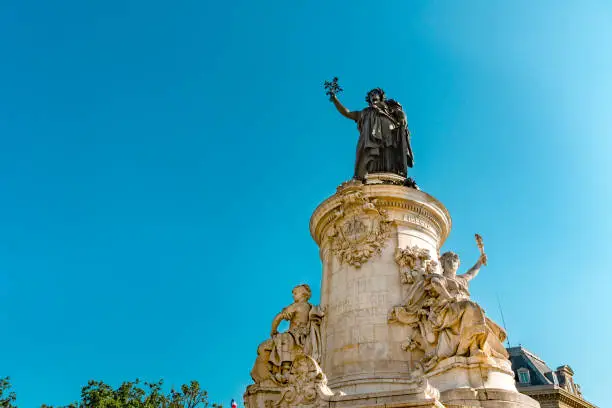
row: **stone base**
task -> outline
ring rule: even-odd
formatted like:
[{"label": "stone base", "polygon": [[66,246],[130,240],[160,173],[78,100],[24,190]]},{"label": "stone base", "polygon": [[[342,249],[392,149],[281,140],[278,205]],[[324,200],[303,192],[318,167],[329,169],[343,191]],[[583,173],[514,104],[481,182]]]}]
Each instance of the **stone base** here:
[{"label": "stone base", "polygon": [[270,387],[254,384],[248,386],[243,396],[244,406],[248,408],[263,408],[271,404],[268,401],[275,403],[281,399],[282,395],[282,388],[271,386]]},{"label": "stone base", "polygon": [[300,407],[305,408],[407,408],[411,407],[434,408],[540,408],[539,402],[521,393],[506,390],[494,389],[473,389],[465,388],[450,390],[440,393],[430,385],[426,383],[417,389],[410,389],[349,395],[319,395],[310,403],[301,402],[293,405],[280,402],[283,396],[283,389],[273,387],[249,386],[244,396],[244,405],[248,408]]},{"label": "stone base", "polygon": [[362,408],[402,408],[407,407],[440,408],[444,408],[438,398],[439,392],[428,385],[427,388],[422,388],[418,391],[410,390],[402,390],[360,394],[341,396],[335,396],[323,407],[346,408],[351,408],[355,407]]},{"label": "stone base", "polygon": [[403,185],[406,181],[406,177],[401,176],[393,173],[371,173],[365,175],[365,184],[390,184]]},{"label": "stone base", "polygon": [[497,408],[540,408],[540,404],[535,400],[523,394],[506,390],[494,389],[479,389],[479,390],[463,388],[442,392],[440,398],[445,408],[464,408],[468,407]]},{"label": "stone base", "polygon": [[433,370],[425,374],[425,378],[427,378],[431,384],[442,392],[449,390],[465,388],[472,389],[499,389],[518,394],[515,384],[514,374],[511,368],[511,364],[509,360],[487,357],[453,357],[444,360],[437,365]]},{"label": "stone base", "polygon": [[310,401],[305,403],[304,399],[295,403],[283,399],[284,389],[277,387],[266,387],[258,385],[250,385],[244,395],[244,405],[248,408],[272,408],[276,407],[283,408],[351,408],[355,407],[364,408],[395,408],[412,407],[435,408],[444,408],[439,399],[440,393],[426,381],[413,382],[404,389],[392,391],[376,392],[347,395],[341,392],[332,393],[319,390]]},{"label": "stone base", "polygon": [[333,392],[323,384],[309,389],[290,387],[251,385],[248,387],[243,397],[245,407],[250,408],[291,408],[295,407],[310,408],[315,408],[328,407],[330,398],[334,396]]},{"label": "stone base", "polygon": [[329,381],[329,387],[349,395],[356,394],[364,394],[376,392],[405,390],[414,388],[415,384],[415,379],[408,374],[396,373],[383,375],[360,374],[350,375],[343,376]]}]

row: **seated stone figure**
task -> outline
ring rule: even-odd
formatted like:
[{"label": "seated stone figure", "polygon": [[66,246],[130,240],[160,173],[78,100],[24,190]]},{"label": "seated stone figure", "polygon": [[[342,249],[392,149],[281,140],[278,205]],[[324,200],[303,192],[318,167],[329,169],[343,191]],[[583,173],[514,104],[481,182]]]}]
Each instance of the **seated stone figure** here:
[{"label": "seated stone figure", "polygon": [[486,255],[482,255],[476,264],[467,273],[460,275],[456,274],[459,264],[459,257],[451,252],[444,253],[440,259],[442,274],[433,272],[437,264],[424,255],[420,267],[414,247],[400,251],[401,256],[396,259],[400,265],[402,272],[402,281],[406,286],[406,299],[404,304],[393,308],[388,320],[411,326],[412,331],[405,345],[406,351],[414,352],[423,357],[415,370],[431,371],[441,360],[456,356],[467,357],[488,356],[507,359],[507,353],[502,343],[506,337],[505,331],[487,317],[483,309],[475,302],[470,299],[469,283],[478,273],[482,265],[486,263]]},{"label": "seated stone figure", "polygon": [[[301,355],[306,355],[313,358],[316,362],[320,363],[321,340],[320,327],[323,315],[319,307],[311,305],[308,301],[312,295],[309,285],[297,285],[293,290],[294,303],[283,309],[274,319],[272,323],[271,338],[258,346],[258,356],[251,372],[252,379],[258,384],[270,379],[273,383],[285,383],[290,369],[296,358]],[[287,332],[278,333],[278,326],[283,320],[287,320],[290,324]]]},{"label": "seated stone figure", "polygon": [[457,356],[471,357],[476,356],[507,358],[507,353],[502,343],[506,337],[505,331],[485,316],[484,310],[475,302],[470,299],[469,289],[469,281],[477,275],[482,265],[486,263],[486,255],[482,255],[478,261],[467,273],[460,275],[455,275],[459,265],[459,258],[455,253],[447,252],[441,256],[440,261],[443,271],[443,275],[431,274],[425,288],[429,295],[429,300],[420,314],[425,319],[423,326],[426,332],[428,340],[433,340],[434,351],[427,354],[423,364],[426,369],[431,368],[439,361],[450,357]]}]

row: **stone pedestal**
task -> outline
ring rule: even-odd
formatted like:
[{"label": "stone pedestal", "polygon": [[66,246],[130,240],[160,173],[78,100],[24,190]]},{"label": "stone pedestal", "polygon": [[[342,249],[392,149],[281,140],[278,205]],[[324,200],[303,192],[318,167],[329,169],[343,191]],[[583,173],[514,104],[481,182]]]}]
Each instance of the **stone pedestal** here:
[{"label": "stone pedestal", "polygon": [[412,380],[407,353],[401,348],[408,335],[405,327],[390,325],[388,321],[389,311],[404,301],[398,265],[395,260],[396,248],[417,246],[428,250],[432,257],[437,257],[440,247],[450,232],[451,218],[445,207],[433,197],[421,191],[399,185],[385,184],[362,184],[358,182],[348,182],[339,187],[337,193],[325,201],[315,210],[310,223],[311,234],[320,247],[323,268],[321,304],[327,310],[323,328],[323,341],[325,349],[321,366],[328,378],[330,387],[351,394],[403,389]]},{"label": "stone pedestal", "polygon": [[515,391],[482,388],[478,389],[468,388],[456,388],[458,389],[449,390],[441,393],[440,400],[445,408],[472,408],[476,407],[489,408],[540,408],[540,404],[535,400],[528,396]]},{"label": "stone pedestal", "polygon": [[440,402],[440,393],[426,382],[418,383],[414,382],[401,390],[347,395],[341,393],[331,394],[319,388],[311,392],[308,399],[293,400],[295,394],[288,388],[269,387],[254,385],[249,386],[244,396],[245,406],[251,408],[291,408],[295,407],[306,408],[413,408],[445,408]]},{"label": "stone pedestal", "polygon": [[[294,336],[305,336],[301,343],[296,340],[285,368],[273,365],[270,354],[280,338],[261,343],[253,372],[256,384],[249,386],[244,396],[247,408],[399,407],[521,407],[538,408],[538,402],[517,392],[512,371],[502,344],[505,334],[469,296],[468,285],[486,259],[484,255],[466,274],[456,275],[458,257],[454,253],[445,254],[440,260],[440,249],[451,231],[451,218],[445,207],[435,198],[420,190],[402,185],[406,179],[395,175],[368,175],[365,183],[353,180],[342,184],[335,194],[320,204],[311,217],[310,226],[311,235],[319,246],[323,269],[320,308],[311,307],[309,326],[318,330],[307,332],[306,315],[294,321],[290,311],[306,307],[304,303],[294,303],[275,318],[273,330],[279,319],[291,320],[290,333]],[[307,346],[314,339],[320,342],[320,354]]]},{"label": "stone pedestal", "polygon": [[504,390],[512,392],[517,392],[513,373],[510,361],[491,357],[451,357],[439,363],[434,370],[424,375],[440,392],[460,388],[485,389],[493,389]]}]

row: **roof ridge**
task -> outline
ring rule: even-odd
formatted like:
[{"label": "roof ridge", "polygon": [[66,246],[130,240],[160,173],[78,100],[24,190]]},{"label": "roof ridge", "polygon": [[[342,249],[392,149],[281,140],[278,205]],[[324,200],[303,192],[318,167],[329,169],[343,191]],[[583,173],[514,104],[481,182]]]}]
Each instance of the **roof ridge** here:
[{"label": "roof ridge", "polygon": [[525,347],[520,346],[523,351],[531,357],[532,357],[536,359],[544,364],[546,364],[544,360],[532,352],[524,348]]}]

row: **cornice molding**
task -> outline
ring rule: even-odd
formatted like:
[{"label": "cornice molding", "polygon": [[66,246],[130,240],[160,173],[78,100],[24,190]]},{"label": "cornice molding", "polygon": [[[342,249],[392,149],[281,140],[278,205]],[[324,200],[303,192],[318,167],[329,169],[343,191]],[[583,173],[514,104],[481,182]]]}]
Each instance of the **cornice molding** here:
[{"label": "cornice molding", "polygon": [[[441,202],[424,192],[411,188],[402,186],[381,184],[366,185],[353,181],[342,184],[334,195],[322,202],[314,211],[310,221],[310,231],[313,238],[319,246],[325,245],[325,235],[330,226],[334,224],[342,215],[343,202],[347,197],[357,193],[367,200],[373,202],[376,207],[389,213],[391,221],[398,225],[408,223],[424,229],[435,237],[442,245],[450,232],[452,224],[452,220],[448,211]],[[396,209],[404,216],[398,217],[390,214]]]},{"label": "cornice molding", "polygon": [[535,387],[518,387],[518,391],[535,399],[538,401],[559,401],[572,407],[573,408],[597,408],[596,406],[581,398],[568,392],[564,389],[554,385],[553,388],[533,389]]}]

